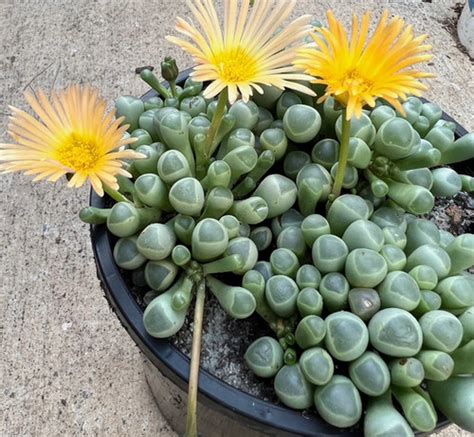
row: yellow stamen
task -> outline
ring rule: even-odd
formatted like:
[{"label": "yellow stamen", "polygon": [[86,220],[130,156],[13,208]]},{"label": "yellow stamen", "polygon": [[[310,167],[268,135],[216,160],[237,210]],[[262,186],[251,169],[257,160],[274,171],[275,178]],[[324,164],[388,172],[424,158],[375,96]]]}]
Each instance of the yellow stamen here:
[{"label": "yellow stamen", "polygon": [[101,156],[101,154],[97,145],[94,141],[83,139],[72,133],[70,140],[64,142],[56,149],[55,154],[56,159],[62,164],[75,172],[86,172],[92,170]]}]

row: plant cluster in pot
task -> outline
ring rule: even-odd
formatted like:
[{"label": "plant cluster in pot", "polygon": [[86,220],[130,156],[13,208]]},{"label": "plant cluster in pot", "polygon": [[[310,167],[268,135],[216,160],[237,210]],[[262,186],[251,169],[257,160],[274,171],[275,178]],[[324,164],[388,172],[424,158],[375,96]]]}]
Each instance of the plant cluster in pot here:
[{"label": "plant cluster in pot", "polygon": [[[351,37],[329,11],[327,27],[312,27],[308,15],[282,27],[294,7],[295,1],[225,1],[222,25],[212,0],[194,1],[189,4],[201,29],[179,18],[175,29],[187,38],[168,37],[196,58],[197,65],[188,77],[180,76],[174,58],[165,58],[160,71],[170,87],[165,87],[149,67],[138,71],[155,92],[140,99],[125,95],[116,101],[116,120],[94,90],[75,86],[48,97],[41,93],[26,96],[40,121],[15,108],[9,129],[16,144],[0,145],[1,168],[55,181],[67,174],[70,186],[79,187],[88,179],[94,190],[92,205],[81,210],[80,219],[91,224],[98,270],[110,301],[130,333],[154,364],[181,387],[189,380],[186,437],[197,436],[197,395],[200,387],[206,410],[200,421],[204,435],[312,435],[350,434],[411,436],[416,432],[430,432],[445,423],[438,414],[473,432],[474,280],[469,270],[474,263],[474,235],[465,233],[456,237],[422,216],[432,211],[435,199],[473,191],[474,178],[446,165],[470,161],[474,156],[474,137],[444,115],[438,106],[418,98],[426,86],[419,81],[431,75],[410,68],[431,58],[428,45],[398,18],[384,13],[369,39],[370,14],[353,19]],[[206,297],[212,294],[229,317],[242,320],[257,312],[270,332],[246,346],[245,360],[251,372],[272,384],[281,405],[274,405],[241,393],[199,370],[202,329]],[[182,328],[190,309],[194,308],[191,363],[166,340]],[[228,421],[212,422],[212,410],[221,410]],[[136,300],[137,293],[146,307],[144,311]]]}]

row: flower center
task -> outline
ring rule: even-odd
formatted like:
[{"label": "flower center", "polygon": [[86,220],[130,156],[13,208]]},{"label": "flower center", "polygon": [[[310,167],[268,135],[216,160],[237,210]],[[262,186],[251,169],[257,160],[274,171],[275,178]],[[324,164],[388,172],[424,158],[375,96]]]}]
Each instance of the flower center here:
[{"label": "flower center", "polygon": [[351,90],[350,94],[354,95],[367,92],[372,88],[373,82],[363,77],[357,69],[352,69],[345,74],[342,80],[343,85],[347,90]]},{"label": "flower center", "polygon": [[229,48],[215,54],[214,55],[213,63],[216,67],[222,81],[229,83],[237,83],[249,81],[254,77],[257,69],[257,63],[254,57],[249,54],[242,47],[236,46],[238,47]]},{"label": "flower center", "polygon": [[93,140],[81,138],[75,134],[71,134],[70,138],[62,143],[55,151],[55,158],[62,164],[75,172],[91,170],[94,167],[101,156],[98,149],[97,145]]}]

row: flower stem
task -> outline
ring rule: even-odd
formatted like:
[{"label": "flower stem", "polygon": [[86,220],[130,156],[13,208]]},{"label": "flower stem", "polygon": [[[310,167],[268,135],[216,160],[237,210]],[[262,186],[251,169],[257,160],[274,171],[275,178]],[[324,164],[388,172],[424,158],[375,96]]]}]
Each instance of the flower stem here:
[{"label": "flower stem", "polygon": [[218,103],[214,114],[212,120],[207,136],[205,155],[205,159],[209,159],[212,149],[214,140],[221,123],[223,117],[225,113],[225,109],[228,98],[228,89],[224,88],[219,95]]},{"label": "flower stem", "polygon": [[344,109],[342,113],[342,127],[340,147],[337,171],[333,186],[332,193],[334,199],[340,195],[343,182],[347,165],[348,156],[351,125],[351,119],[347,120],[346,115],[346,109]]},{"label": "flower stem", "polygon": [[104,192],[108,194],[111,198],[118,202],[126,202],[131,203],[131,201],[125,196],[118,191],[113,189],[108,186],[104,184],[103,186]]},{"label": "flower stem", "polygon": [[203,319],[205,295],[205,281],[203,278],[199,283],[196,296],[194,319],[193,335],[191,361],[190,370],[188,392],[187,419],[185,437],[198,437],[197,424],[197,401],[199,374],[201,343]]}]

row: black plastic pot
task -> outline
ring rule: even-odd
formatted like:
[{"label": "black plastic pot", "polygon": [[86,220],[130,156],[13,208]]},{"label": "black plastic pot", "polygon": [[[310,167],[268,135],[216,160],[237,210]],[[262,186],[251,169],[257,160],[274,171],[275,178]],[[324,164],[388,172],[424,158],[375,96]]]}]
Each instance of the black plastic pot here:
[{"label": "black plastic pot", "polygon": [[[105,225],[91,227],[91,235],[98,275],[104,289],[107,300],[127,331],[147,358],[147,378],[151,388],[164,414],[179,433],[184,430],[185,403],[190,360],[167,340],[160,340],[149,336],[145,330],[142,320],[143,311],[136,301],[131,291],[126,284],[119,269],[114,262],[112,253],[114,238],[107,230]],[[223,436],[233,437],[245,432],[245,437],[270,436],[309,436],[313,437],[334,436],[343,436],[352,437],[363,435],[360,428],[341,430],[330,425],[316,415],[304,415],[300,412],[264,401],[241,391],[220,380],[206,371],[201,369],[199,383],[199,402],[200,432],[205,437]],[[90,202],[94,207],[106,207],[106,199],[100,198],[92,191]],[[472,160],[455,167],[463,173],[473,174]],[[461,136],[468,132],[457,123],[456,135]],[[443,418],[439,423],[437,430],[449,425],[449,421]],[[185,81],[190,70],[181,73],[180,82]],[[142,99],[147,99],[157,94],[151,90]],[[443,114],[444,119],[456,122],[446,114]]]}]

